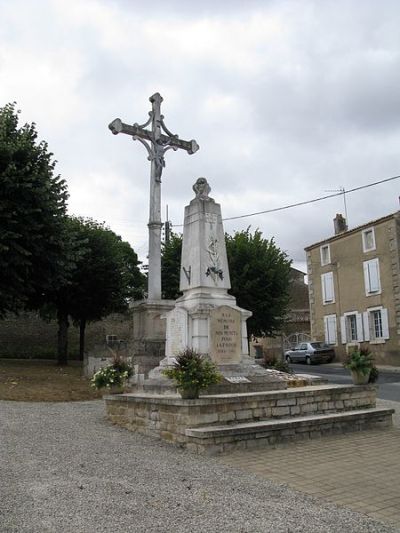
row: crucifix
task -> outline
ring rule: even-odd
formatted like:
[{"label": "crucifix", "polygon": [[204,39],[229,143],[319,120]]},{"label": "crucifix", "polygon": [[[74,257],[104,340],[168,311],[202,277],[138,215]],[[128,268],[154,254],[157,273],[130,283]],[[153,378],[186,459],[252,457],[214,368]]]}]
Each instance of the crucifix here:
[{"label": "crucifix", "polygon": [[[118,117],[108,125],[113,134],[124,133],[130,135],[133,140],[138,140],[146,147],[148,154],[148,159],[151,163],[150,187],[149,230],[149,257],[148,280],[148,301],[154,301],[161,300],[161,230],[162,226],[161,217],[161,177],[165,162],[164,153],[170,149],[175,150],[184,149],[189,155],[194,153],[200,148],[195,140],[187,141],[179,139],[178,135],[172,134],[165,125],[160,109],[163,99],[159,93],[156,93],[149,98],[153,108],[149,113],[149,119],[142,125],[135,123],[131,125],[124,124]],[[145,128],[151,124],[151,130]]]}]

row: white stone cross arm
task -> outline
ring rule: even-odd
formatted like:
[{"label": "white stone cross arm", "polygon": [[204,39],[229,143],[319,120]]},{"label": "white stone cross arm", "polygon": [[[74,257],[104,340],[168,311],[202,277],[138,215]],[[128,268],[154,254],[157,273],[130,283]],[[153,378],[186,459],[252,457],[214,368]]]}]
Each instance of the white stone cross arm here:
[{"label": "white stone cross arm", "polygon": [[159,144],[166,147],[168,146],[175,150],[179,148],[188,152],[188,154],[193,154],[199,150],[199,146],[195,140],[186,141],[181,139],[176,135],[171,134],[167,136],[161,133],[157,139],[154,139],[153,132],[145,129],[137,124],[129,125],[124,123],[118,118],[109,123],[109,128],[113,134],[124,133],[136,138],[138,138]]}]

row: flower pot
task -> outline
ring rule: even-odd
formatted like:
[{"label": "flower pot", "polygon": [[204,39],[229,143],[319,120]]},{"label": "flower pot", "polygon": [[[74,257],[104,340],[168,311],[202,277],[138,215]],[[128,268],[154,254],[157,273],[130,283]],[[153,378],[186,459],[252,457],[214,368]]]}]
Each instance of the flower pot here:
[{"label": "flower pot", "polygon": [[195,399],[199,398],[199,389],[196,387],[191,387],[187,388],[183,388],[179,389],[179,392],[183,400],[184,399]]},{"label": "flower pot", "polygon": [[113,385],[109,387],[108,392],[110,394],[122,394],[124,391],[124,385]]},{"label": "flower pot", "polygon": [[350,371],[352,376],[353,384],[358,385],[363,385],[367,384],[369,380],[370,370],[370,368],[366,374],[365,374],[359,371],[353,370]]}]

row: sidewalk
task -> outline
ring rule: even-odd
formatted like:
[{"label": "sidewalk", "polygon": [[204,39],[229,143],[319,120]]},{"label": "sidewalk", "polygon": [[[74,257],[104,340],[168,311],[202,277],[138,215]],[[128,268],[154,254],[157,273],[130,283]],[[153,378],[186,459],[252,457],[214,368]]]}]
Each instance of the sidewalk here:
[{"label": "sidewalk", "polygon": [[254,473],[269,480],[286,484],[291,488],[367,515],[400,528],[400,430],[399,425],[400,403],[379,400],[380,404],[391,404],[390,407],[398,407],[394,420],[394,429],[382,431],[365,431],[329,437],[298,443],[251,451],[241,451],[219,458],[224,464]]}]

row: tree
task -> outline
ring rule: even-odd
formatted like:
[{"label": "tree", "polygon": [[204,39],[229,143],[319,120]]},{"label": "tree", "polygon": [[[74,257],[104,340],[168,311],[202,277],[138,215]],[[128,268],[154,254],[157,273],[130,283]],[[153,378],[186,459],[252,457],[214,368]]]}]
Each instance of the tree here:
[{"label": "tree", "polygon": [[162,249],[161,266],[162,288],[162,297],[166,299],[177,299],[182,294],[179,289],[180,281],[180,267],[182,247],[182,236],[171,232],[170,238],[168,242],[163,243]]},{"label": "tree", "polygon": [[269,240],[263,238],[262,233],[258,229],[252,235],[249,227],[247,230],[239,231],[232,236],[226,234],[226,243],[231,282],[231,293],[236,297],[238,305],[253,312],[253,316],[247,321],[249,335],[256,335],[273,336],[279,333],[286,314],[289,302],[289,281],[291,260],[288,259],[287,254],[277,247],[273,238]]},{"label": "tree", "polygon": [[0,108],[0,269],[0,318],[8,312],[15,312],[24,307],[36,308],[43,299],[44,294],[60,281],[63,266],[60,262],[60,255],[63,244],[63,221],[66,211],[67,189],[65,181],[54,175],[55,163],[45,141],[38,142],[35,123],[18,126],[18,114],[13,103]]},{"label": "tree", "polygon": [[[277,247],[273,239],[269,240],[263,238],[262,234],[258,229],[252,234],[249,228],[244,231],[237,232],[232,236],[225,234],[229,268],[232,287],[230,291],[237,299],[238,305],[253,312],[253,316],[247,321],[249,334],[272,336],[278,333],[285,317],[289,302],[290,272],[291,263],[286,254]],[[163,297],[175,299],[179,296],[179,280],[182,239],[181,235],[173,235],[169,243],[164,244],[162,256],[162,277]]]},{"label": "tree", "polygon": [[59,327],[58,360],[59,364],[65,364],[67,360],[66,332],[68,327],[68,316],[80,327],[80,358],[83,359],[86,324],[92,321],[100,320],[112,312],[124,312],[128,307],[129,298],[139,298],[143,297],[144,277],[138,268],[139,262],[137,256],[129,244],[104,225],[89,219],[69,217],[66,222],[66,229],[69,237],[68,262],[73,265],[70,275],[64,284],[60,285],[52,296],[52,301],[57,311]]},{"label": "tree", "polygon": [[73,294],[74,298],[70,305],[70,313],[74,321],[80,324],[80,359],[83,360],[85,331],[87,323],[101,319],[113,312],[123,312],[127,310],[130,298],[139,299],[143,298],[145,276],[140,271],[138,258],[131,246],[112,231],[103,225],[92,220],[77,219],[82,237],[86,239],[85,252],[78,264],[73,280],[74,287]]}]

